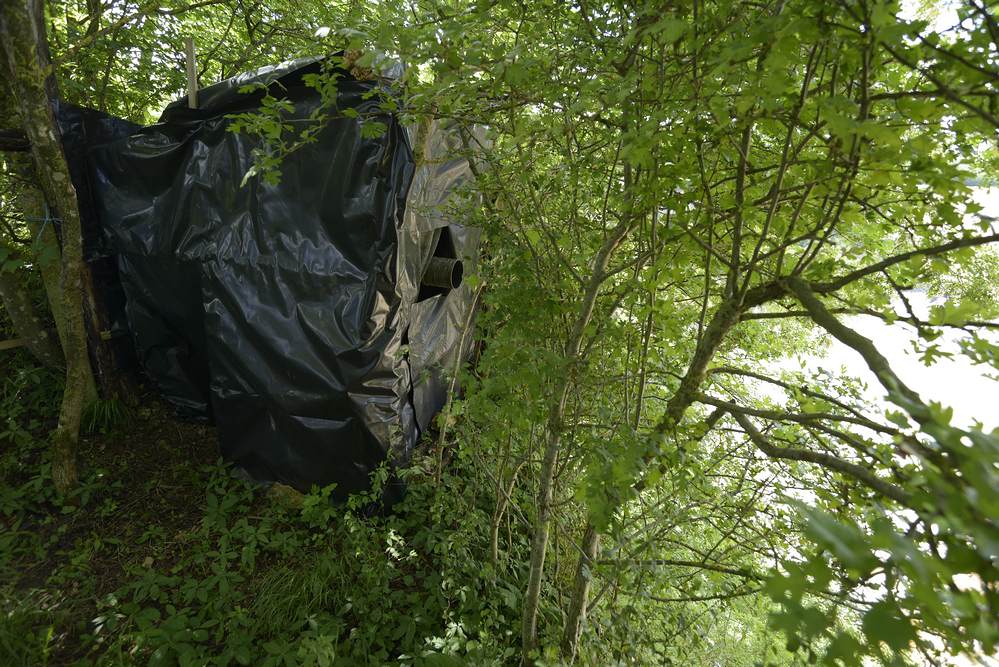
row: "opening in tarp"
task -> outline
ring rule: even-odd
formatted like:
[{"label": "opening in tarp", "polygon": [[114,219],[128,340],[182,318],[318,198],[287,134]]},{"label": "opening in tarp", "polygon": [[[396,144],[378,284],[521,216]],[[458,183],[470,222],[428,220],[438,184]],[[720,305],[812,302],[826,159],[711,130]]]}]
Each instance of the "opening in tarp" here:
[{"label": "opening in tarp", "polygon": [[[356,80],[345,72],[339,82],[336,111],[320,109],[320,97],[302,77],[321,70],[316,58],[242,75],[200,91],[198,110],[177,102],[167,108],[159,123],[99,142],[66,132],[66,146],[85,141],[84,164],[89,196],[109,253],[116,259],[128,323],[140,364],[167,400],[185,415],[215,421],[223,455],[258,480],[279,481],[303,491],[335,482],[337,498],[367,487],[370,473],[385,460],[404,462],[445,401],[445,378],[457,361],[473,299],[462,274],[474,271],[479,232],[451,219],[457,192],[470,175],[466,160],[454,155],[455,138],[435,120],[427,131],[423,165],[413,163],[413,133],[393,115],[382,112],[372,91],[385,82]],[[319,109],[324,123],[315,140],[284,157],[276,186],[254,177],[243,184],[257,140],[229,131],[230,114],[255,109],[263,93],[239,94],[240,87],[257,82],[281,85],[281,94],[295,105],[286,122],[298,127]],[[461,261],[449,269],[454,286],[421,286],[434,257]],[[375,137],[361,132],[362,122],[384,123],[385,131]]]}]

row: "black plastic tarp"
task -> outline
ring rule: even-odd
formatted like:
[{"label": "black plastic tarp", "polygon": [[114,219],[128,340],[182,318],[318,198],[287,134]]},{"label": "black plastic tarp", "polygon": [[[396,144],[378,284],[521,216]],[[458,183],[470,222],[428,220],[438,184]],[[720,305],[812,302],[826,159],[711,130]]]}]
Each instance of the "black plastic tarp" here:
[{"label": "black plastic tarp", "polygon": [[[156,124],[111,141],[91,142],[86,156],[87,178],[109,251],[117,260],[127,318],[140,364],[166,399],[184,415],[216,422],[222,454],[257,480],[278,481],[304,491],[335,482],[337,498],[368,487],[370,473],[383,462],[403,463],[446,399],[447,376],[466,353],[472,338],[465,330],[474,304],[469,285],[450,290],[421,288],[421,278],[433,253],[465,260],[465,276],[474,270],[479,232],[452,219],[469,165],[457,155],[456,136],[435,121],[422,136],[424,161],[414,164],[415,128],[404,127],[395,115],[381,112],[374,88],[387,86],[384,80],[362,81],[342,73],[335,108],[320,109],[321,128],[314,140],[283,157],[277,186],[244,174],[252,167],[256,139],[230,131],[231,115],[257,109],[263,92],[239,92],[246,84],[265,83],[295,105],[286,122],[301,129],[323,102],[302,76],[320,71],[321,61],[310,59],[246,74],[199,91],[199,108],[190,110],[182,100],[170,105]],[[362,136],[362,123],[377,121],[387,128],[377,136]]]},{"label": "black plastic tarp", "polygon": [[[117,371],[128,371],[134,369],[136,364],[134,349],[128,338],[129,330],[125,313],[125,296],[120,280],[117,261],[108,245],[97,210],[97,191],[91,177],[88,156],[89,148],[125,138],[140,129],[139,125],[98,111],[58,102],[55,111],[72,180],[76,189],[82,225],[83,252],[90,276],[91,288],[101,316],[101,321],[91,323],[92,327],[105,333],[101,342],[109,351]],[[53,221],[61,238],[61,226],[57,216]]]}]

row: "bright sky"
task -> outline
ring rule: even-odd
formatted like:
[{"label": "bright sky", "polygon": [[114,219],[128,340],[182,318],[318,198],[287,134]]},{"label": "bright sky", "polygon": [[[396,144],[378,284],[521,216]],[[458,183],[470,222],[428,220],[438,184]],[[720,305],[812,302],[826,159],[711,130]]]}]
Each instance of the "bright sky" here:
[{"label": "bright sky", "polygon": [[[958,354],[952,359],[940,359],[931,366],[926,366],[913,351],[910,343],[915,337],[913,329],[905,325],[888,325],[876,318],[865,316],[855,316],[847,319],[848,324],[874,342],[896,371],[900,379],[921,395],[924,400],[934,400],[954,409],[953,425],[970,428],[974,420],[980,421],[987,430],[999,427],[999,383],[987,376],[998,374],[992,367],[971,364],[966,358]],[[845,369],[847,373],[865,381],[871,399],[883,399],[885,392],[856,352],[834,339],[826,355],[808,356],[805,360],[810,368],[825,368],[831,371]],[[999,188],[989,190],[981,189],[976,199],[985,207],[981,214],[999,217]],[[907,295],[919,317],[925,317],[931,305],[942,303],[944,299],[939,298],[932,301],[924,294],[910,291]],[[943,349],[956,352],[959,335],[948,331],[944,336]]]},{"label": "bright sky", "polygon": [[[934,400],[954,409],[953,425],[968,427],[977,419],[987,430],[999,427],[999,383],[986,377],[986,373],[995,373],[994,369],[973,365],[958,354],[951,360],[944,359],[927,368],[913,352],[910,343],[914,339],[912,327],[890,326],[872,317],[849,317],[849,325],[878,344],[879,351],[889,360],[901,379],[926,400]],[[812,357],[806,360],[811,365],[835,371],[843,367],[851,374],[866,381],[872,397],[883,398],[884,392],[857,353],[837,341],[833,341],[832,347],[824,358]],[[919,16],[930,19],[929,30],[943,30],[957,23],[958,17],[955,5],[951,0],[903,0],[900,15],[909,19]],[[978,190],[977,201],[985,207],[981,214],[999,218],[999,188]],[[909,292],[908,297],[920,317],[925,316],[930,306],[942,303],[942,299],[931,301],[923,294]],[[957,335],[944,335],[945,349],[956,351]]]},{"label": "bright sky", "polygon": [[[999,383],[986,375],[998,373],[990,367],[974,365],[957,353],[953,359],[942,359],[927,367],[913,351],[910,343],[915,337],[912,328],[904,325],[888,325],[875,317],[855,316],[846,319],[850,326],[874,342],[901,379],[926,401],[934,400],[954,409],[952,424],[969,428],[976,419],[987,429],[999,428]],[[833,340],[826,353],[806,356],[803,360],[810,369],[824,368],[834,372],[844,372],[865,381],[870,399],[881,402],[887,408],[893,407],[884,398],[886,393],[858,354],[846,345]],[[999,188],[979,189],[976,199],[984,208],[980,213],[999,218]],[[951,658],[953,667],[999,667],[999,657],[961,655]],[[907,295],[918,317],[925,317],[931,305],[942,303],[943,299],[931,300],[924,294],[911,292]],[[956,351],[958,336],[953,333],[944,336],[944,349]],[[796,361],[785,365],[791,367],[799,365]]]}]

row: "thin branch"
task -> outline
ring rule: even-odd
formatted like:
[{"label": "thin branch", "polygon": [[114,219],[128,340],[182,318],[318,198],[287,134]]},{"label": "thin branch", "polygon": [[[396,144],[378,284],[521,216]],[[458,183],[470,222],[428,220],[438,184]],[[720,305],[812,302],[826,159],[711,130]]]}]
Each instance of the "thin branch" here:
[{"label": "thin branch", "polygon": [[920,423],[928,420],[929,413],[918,394],[902,382],[892,369],[887,360],[870,340],[841,323],[820,301],[811,287],[805,281],[798,278],[788,278],[785,283],[809,312],[813,320],[838,340],[858,352],[883,386],[888,391],[889,399],[898,404],[907,411]]},{"label": "thin branch", "polygon": [[[758,320],[765,319],[775,319],[809,317],[809,313],[804,310],[789,310],[778,312],[768,312],[746,313],[740,319],[740,321]],[[845,308],[837,308],[830,311],[835,313],[844,314],[855,312],[853,309]]]},{"label": "thin branch", "polygon": [[756,588],[747,590],[737,591],[732,593],[684,597],[670,598],[653,596],[648,597],[658,602],[670,603],[681,602],[694,602],[729,599],[755,594],[760,592],[763,588]]},{"label": "thin branch", "polygon": [[763,581],[765,576],[747,569],[724,566],[706,562],[668,559],[627,559],[602,559],[595,562],[601,565],[634,565],[641,566],[645,565],[687,567],[701,569]]},{"label": "thin branch", "polygon": [[755,446],[766,455],[773,458],[813,463],[839,472],[855,479],[880,494],[907,506],[911,500],[910,495],[904,490],[873,475],[868,468],[846,461],[826,453],[796,448],[780,447],[772,443],[755,428],[748,416],[739,412],[731,412],[732,416],[739,424]]},{"label": "thin branch", "polygon": [[852,415],[841,415],[833,413],[795,413],[783,411],[766,410],[741,406],[698,392],[696,401],[722,409],[733,414],[737,412],[774,421],[787,421],[804,424],[823,420],[850,423],[870,429],[877,432],[893,435],[899,434],[898,429],[882,425],[865,418]]},{"label": "thin branch", "polygon": [[825,282],[811,284],[811,288],[814,292],[822,294],[836,291],[848,284],[872,274],[880,272],[889,267],[908,260],[918,256],[934,256],[962,248],[979,246],[999,241],[999,233],[986,236],[966,238],[927,248],[922,248],[891,256],[873,264]]},{"label": "thin branch", "polygon": [[795,387],[788,383],[771,377],[743,369],[729,366],[718,366],[709,370],[710,374],[725,374],[738,375],[752,378],[781,387],[790,392],[799,390],[806,394],[815,398],[829,402],[857,416],[863,416],[857,410],[846,403],[836,398],[811,389],[806,386]]},{"label": "thin branch", "polygon": [[50,72],[67,61],[101,37],[118,30],[130,23],[154,12],[163,15],[178,15],[196,9],[217,4],[221,4],[226,0],[203,0],[184,7],[173,9],[159,9],[161,0],[154,0],[140,6],[137,11],[123,16],[103,29],[87,33],[83,38],[52,61],[49,67]]},{"label": "thin branch", "polygon": [[928,70],[922,68],[916,63],[901,54],[886,43],[882,43],[882,47],[898,61],[907,67],[921,74],[934,85],[946,98],[970,111],[996,128],[999,128],[999,118],[985,110],[966,101],[959,95]]}]

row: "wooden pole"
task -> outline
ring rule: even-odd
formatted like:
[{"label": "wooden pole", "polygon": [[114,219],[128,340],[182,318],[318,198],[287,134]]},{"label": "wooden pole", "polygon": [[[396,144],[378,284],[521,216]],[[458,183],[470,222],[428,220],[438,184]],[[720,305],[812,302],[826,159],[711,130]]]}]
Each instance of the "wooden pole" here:
[{"label": "wooden pole", "polygon": [[194,38],[188,37],[185,41],[188,104],[189,108],[196,109],[198,105],[197,100],[197,68]]},{"label": "wooden pole", "polygon": [[12,349],[24,346],[24,342],[20,339],[11,339],[9,340],[0,341],[0,350]]}]

